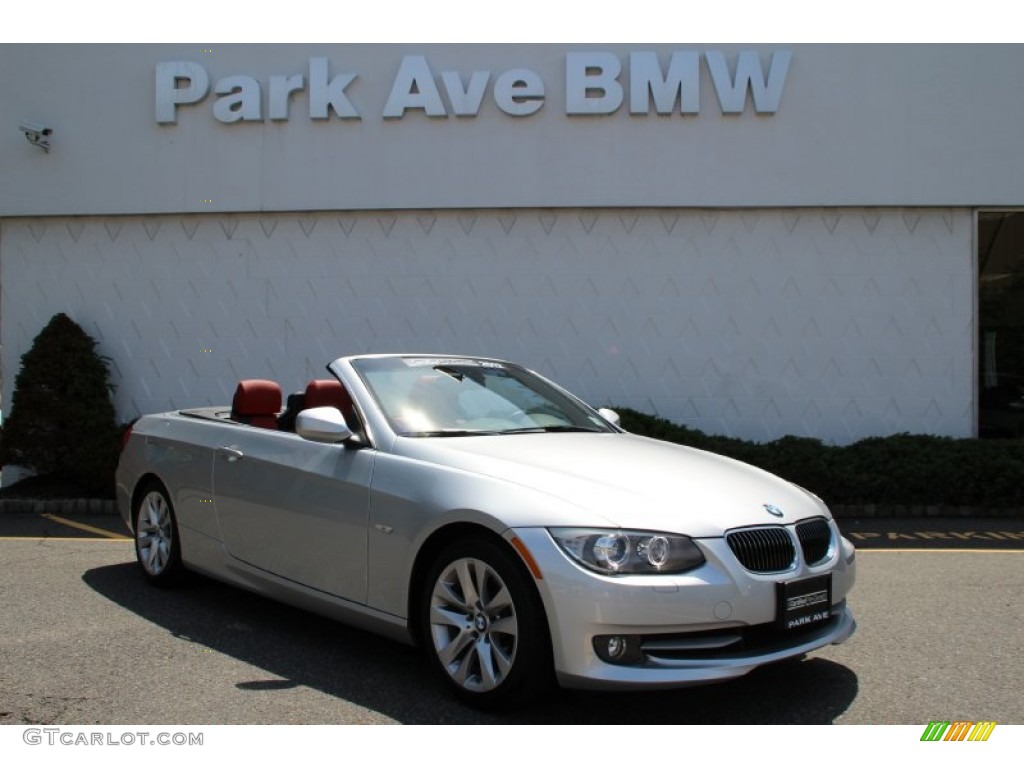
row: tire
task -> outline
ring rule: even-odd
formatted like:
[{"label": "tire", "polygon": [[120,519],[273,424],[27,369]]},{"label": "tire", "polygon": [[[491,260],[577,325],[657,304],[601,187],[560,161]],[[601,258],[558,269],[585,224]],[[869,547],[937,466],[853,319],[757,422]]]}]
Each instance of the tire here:
[{"label": "tire", "polygon": [[423,644],[434,665],[459,698],[480,709],[502,709],[526,703],[547,688],[553,678],[549,632],[542,604],[525,568],[504,544],[479,536],[453,542],[441,552],[429,569],[420,603]]},{"label": "tire", "polygon": [[152,481],[143,488],[133,514],[135,549],[138,563],[146,579],[156,586],[170,586],[180,583],[185,572],[181,557],[180,541],[175,513],[167,492],[161,484]]}]

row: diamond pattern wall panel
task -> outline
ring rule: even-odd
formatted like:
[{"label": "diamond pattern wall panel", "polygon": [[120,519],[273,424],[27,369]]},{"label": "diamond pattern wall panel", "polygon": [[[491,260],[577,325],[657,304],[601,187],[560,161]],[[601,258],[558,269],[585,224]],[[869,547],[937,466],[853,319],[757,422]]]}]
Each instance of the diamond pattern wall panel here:
[{"label": "diamond pattern wall panel", "polygon": [[9,403],[21,356],[51,315],[64,310],[93,334],[112,361],[121,417],[188,406],[228,403],[238,378],[265,377],[279,381],[286,392],[300,389],[336,356],[360,352],[415,351],[487,354],[515,359],[538,369],[594,403],[632,406],[712,432],[765,440],[789,433],[844,443],[869,435],[907,431],[963,436],[973,431],[973,317],[972,216],[967,209],[791,210],[543,210],[91,218],[9,219],[1,223],[3,400]]}]

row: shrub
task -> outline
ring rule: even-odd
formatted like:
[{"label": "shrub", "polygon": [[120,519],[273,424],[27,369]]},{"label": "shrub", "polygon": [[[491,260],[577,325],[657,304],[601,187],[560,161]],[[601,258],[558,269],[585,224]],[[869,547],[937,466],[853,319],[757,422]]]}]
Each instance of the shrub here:
[{"label": "shrub", "polygon": [[76,484],[91,495],[113,495],[114,475],[118,458],[120,433],[111,399],[108,360],[96,353],[96,342],[65,314],[56,314],[35,339],[30,349],[22,357],[9,415],[5,420],[0,438],[0,464],[21,466],[59,482]]},{"label": "shrub", "polygon": [[935,506],[1004,509],[1024,507],[1024,440],[976,440],[905,434],[868,438],[847,446],[828,446],[818,440],[788,436],[765,444],[714,436],[626,408],[618,408],[623,427],[631,432],[714,452],[758,466],[814,492],[831,505]]}]

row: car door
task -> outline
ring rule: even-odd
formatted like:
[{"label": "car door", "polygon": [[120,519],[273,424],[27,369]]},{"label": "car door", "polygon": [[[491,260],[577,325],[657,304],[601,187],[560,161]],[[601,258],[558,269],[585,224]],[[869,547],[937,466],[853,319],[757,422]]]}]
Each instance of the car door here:
[{"label": "car door", "polygon": [[285,579],[360,603],[365,603],[367,587],[367,528],[369,508],[369,485],[376,452],[372,449],[316,443],[290,433],[238,425],[226,430],[214,454],[213,486],[215,507],[222,539],[230,556]]}]

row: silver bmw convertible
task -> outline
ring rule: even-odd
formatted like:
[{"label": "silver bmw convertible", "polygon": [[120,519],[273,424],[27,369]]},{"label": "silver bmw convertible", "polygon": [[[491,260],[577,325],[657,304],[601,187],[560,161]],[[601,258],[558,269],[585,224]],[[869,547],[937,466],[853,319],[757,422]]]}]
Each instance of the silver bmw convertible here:
[{"label": "silver bmw convertible", "polygon": [[847,640],[856,627],[846,600],[855,580],[855,553],[818,497],[769,473],[717,455],[625,433],[613,411],[591,407],[533,371],[498,359],[429,355],[370,355],[339,358],[327,366],[331,375],[285,397],[277,382],[259,379],[239,381],[231,406],[197,408],[141,417],[126,438],[117,473],[118,508],[132,531],[141,572],[153,585],[171,586],[190,570],[409,643],[420,644],[454,692],[477,707],[493,707],[524,703],[554,681],[566,687],[602,689],[672,688],[736,678],[757,667]]}]

